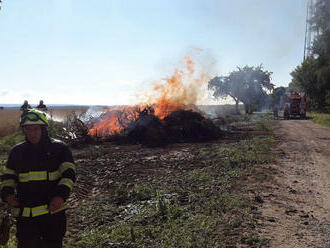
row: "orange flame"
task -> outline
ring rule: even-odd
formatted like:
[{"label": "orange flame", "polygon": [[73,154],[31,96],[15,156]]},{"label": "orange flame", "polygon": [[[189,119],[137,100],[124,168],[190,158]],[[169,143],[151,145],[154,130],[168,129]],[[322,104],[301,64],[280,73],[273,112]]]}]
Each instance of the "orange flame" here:
[{"label": "orange flame", "polygon": [[97,123],[96,122],[90,130],[89,128],[89,135],[94,136],[101,137],[99,136],[104,137],[110,134],[112,134],[120,131],[124,128],[123,127],[117,124],[118,120],[119,119],[115,116],[113,116],[106,120],[101,121]]},{"label": "orange flame", "polygon": [[[190,105],[196,104],[199,96],[201,86],[205,82],[203,76],[195,78],[193,77],[195,73],[195,62],[188,56],[184,56],[185,66],[185,70],[175,69],[172,76],[164,79],[159,82],[155,82],[153,88],[152,95],[147,102],[140,105],[141,106],[128,107],[124,107],[105,111],[105,113],[100,122],[95,123],[89,131],[89,134],[93,136],[100,136],[104,137],[110,134],[122,131],[128,124],[127,121],[131,121],[137,118],[138,112],[142,110],[147,106],[153,106],[155,115],[162,119],[164,118],[174,111],[187,108]],[[125,124],[122,120],[127,120]],[[121,118],[123,114],[125,118]]]},{"label": "orange flame", "polygon": [[131,121],[137,118],[138,114],[138,109],[137,108],[132,106],[133,107],[118,107],[114,109],[105,109],[103,110],[104,114],[100,117],[100,121],[93,124],[93,125],[89,130],[88,134],[92,136],[103,137],[105,137],[111,134],[117,133],[123,130],[129,123]]}]

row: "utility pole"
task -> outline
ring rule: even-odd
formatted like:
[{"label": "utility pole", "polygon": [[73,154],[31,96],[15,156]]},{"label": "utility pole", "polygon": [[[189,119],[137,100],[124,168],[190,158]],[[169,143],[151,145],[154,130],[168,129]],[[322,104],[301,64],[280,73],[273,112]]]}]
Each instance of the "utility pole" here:
[{"label": "utility pole", "polygon": [[306,23],[305,35],[304,52],[304,61],[309,55],[310,57],[312,50],[311,52],[312,44],[312,40],[314,37],[314,33],[311,20],[315,12],[314,1],[315,0],[308,0],[307,6]]}]

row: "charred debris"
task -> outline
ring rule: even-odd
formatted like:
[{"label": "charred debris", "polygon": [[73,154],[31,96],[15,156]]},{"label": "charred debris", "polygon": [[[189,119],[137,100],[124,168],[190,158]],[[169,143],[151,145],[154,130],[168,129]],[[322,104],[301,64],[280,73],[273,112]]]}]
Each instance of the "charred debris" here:
[{"label": "charred debris", "polygon": [[223,131],[219,127],[215,125],[213,121],[207,118],[200,112],[193,110],[178,110],[170,113],[165,118],[161,119],[154,114],[154,108],[150,105],[141,110],[136,107],[133,119],[131,114],[128,116],[121,112],[118,115],[118,122],[125,126],[122,130],[114,132],[110,132],[106,135],[101,136],[95,135],[90,135],[88,131],[95,122],[97,118],[89,117],[86,122],[86,116],[84,117],[85,121],[83,121],[76,115],[69,118],[65,125],[66,132],[64,136],[59,137],[75,147],[83,146],[85,144],[105,142],[113,142],[117,144],[140,144],[147,147],[158,147],[173,143],[203,142],[218,139],[223,135]]}]

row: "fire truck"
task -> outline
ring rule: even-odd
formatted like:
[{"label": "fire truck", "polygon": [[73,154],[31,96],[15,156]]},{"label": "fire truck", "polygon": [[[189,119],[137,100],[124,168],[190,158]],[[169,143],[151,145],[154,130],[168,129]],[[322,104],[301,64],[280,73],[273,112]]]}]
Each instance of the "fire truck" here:
[{"label": "fire truck", "polygon": [[294,118],[298,117],[302,119],[306,118],[306,97],[305,93],[301,93],[294,92],[286,94],[282,97],[281,102],[281,107],[284,111],[284,119],[287,119]]}]

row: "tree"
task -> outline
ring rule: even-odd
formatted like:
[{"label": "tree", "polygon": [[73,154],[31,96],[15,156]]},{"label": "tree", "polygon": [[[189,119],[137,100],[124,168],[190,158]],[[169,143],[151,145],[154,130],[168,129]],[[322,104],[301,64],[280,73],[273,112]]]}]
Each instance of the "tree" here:
[{"label": "tree", "polygon": [[315,12],[311,20],[314,30],[317,34],[314,40],[313,41],[313,50],[312,50],[314,55],[322,56],[326,56],[329,60],[330,50],[330,1],[328,0],[317,0],[315,4]]},{"label": "tree", "polygon": [[286,91],[286,88],[281,86],[282,87],[278,87],[274,89],[271,98],[272,96],[272,104],[273,108],[275,106],[279,107],[281,99],[281,97],[285,95]]},{"label": "tree", "polygon": [[304,60],[300,66],[297,66],[293,72],[291,72],[292,80],[288,87],[290,91],[302,92],[306,92],[308,100],[309,107],[315,108],[319,108],[322,102],[322,97],[319,96],[320,90],[318,86],[317,73],[316,75],[317,67],[317,60],[312,57],[308,57],[308,58]]},{"label": "tree", "polygon": [[213,91],[213,95],[216,99],[230,97],[235,101],[236,111],[238,115],[239,113],[238,105],[241,101],[244,105],[246,113],[251,113],[257,109],[263,106],[267,102],[268,94],[273,90],[274,86],[270,81],[272,72],[267,71],[263,70],[262,64],[261,66],[253,67],[248,66],[242,67],[237,67],[237,70],[233,71],[227,76],[222,76],[216,77],[212,79],[208,82],[208,89]]},{"label": "tree", "polygon": [[311,20],[313,27],[317,34],[313,40],[312,55],[308,57],[291,73],[292,81],[289,85],[289,89],[295,91],[301,91],[306,92],[308,105],[313,109],[323,111],[330,108],[329,96],[330,88],[330,0],[317,0],[315,6],[315,13]]}]

